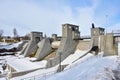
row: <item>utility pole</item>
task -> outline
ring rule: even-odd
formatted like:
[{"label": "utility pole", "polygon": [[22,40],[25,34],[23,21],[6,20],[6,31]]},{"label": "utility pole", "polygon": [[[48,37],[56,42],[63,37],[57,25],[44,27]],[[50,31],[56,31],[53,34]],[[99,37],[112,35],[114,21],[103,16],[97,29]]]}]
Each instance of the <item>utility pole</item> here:
[{"label": "utility pole", "polygon": [[106,28],[105,26],[106,30],[105,28],[106,33],[105,42],[104,46],[105,44],[104,53],[106,53],[107,52],[106,47],[106,41],[107,37],[106,39],[107,35],[107,28],[108,24],[107,26],[108,20],[107,22],[108,15],[106,15]]},{"label": "utility pole", "polygon": [[107,31],[108,21],[108,15],[106,15],[106,33],[107,35]]}]

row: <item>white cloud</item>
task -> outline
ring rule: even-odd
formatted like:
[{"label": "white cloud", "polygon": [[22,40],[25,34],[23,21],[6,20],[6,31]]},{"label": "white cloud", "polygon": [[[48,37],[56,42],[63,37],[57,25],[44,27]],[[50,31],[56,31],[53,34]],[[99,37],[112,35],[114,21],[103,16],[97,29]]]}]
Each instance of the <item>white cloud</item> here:
[{"label": "white cloud", "polygon": [[[80,26],[80,31],[81,29],[82,34],[86,35],[90,34],[91,23],[94,22],[98,25],[100,24],[104,24],[104,18],[98,15],[96,17],[96,12],[95,12],[100,5],[100,0],[92,0],[92,4],[93,3],[91,6],[79,7],[75,7],[68,5],[68,4],[66,5],[67,1],[66,3],[65,0],[63,0],[60,2],[54,0],[54,2],[46,1],[47,0],[43,1],[33,2],[30,0],[1,0],[0,3],[0,28],[2,28],[5,30],[6,34],[9,34],[9,31],[12,32],[11,29],[6,29],[12,26],[13,29],[13,26],[17,28],[19,34],[23,35],[29,32],[29,31],[33,31],[37,30],[38,31],[43,32],[50,36],[52,33],[56,33],[60,35],[61,35],[61,25],[65,23],[71,23],[76,24]],[[110,15],[114,15],[116,12],[114,14],[110,13],[112,14]],[[73,9],[74,8],[74,11]]]},{"label": "white cloud", "polygon": [[78,17],[73,20],[78,24],[79,24],[81,33],[83,34],[81,35],[90,35],[90,30],[92,23],[96,22],[94,21],[95,15],[94,17],[95,11],[95,10],[99,4],[99,0],[92,0],[92,3],[94,3],[90,6],[82,7],[78,7],[76,8],[78,15],[77,14]]},{"label": "white cloud", "polygon": [[[99,0],[99,4],[96,9],[97,10],[93,10],[95,11],[95,15],[93,16],[95,16],[94,20],[97,25],[103,27],[108,26],[108,23],[110,27],[112,25],[117,23],[115,21],[115,17],[118,16],[119,11],[120,11],[117,4],[116,5],[117,1],[116,3],[117,0],[110,0],[109,2],[105,0]],[[107,14],[107,18],[106,16]],[[113,23],[114,21],[115,23]]]},{"label": "white cloud", "polygon": [[[61,31],[60,32],[58,28],[62,28],[57,26],[60,25],[61,27],[61,21],[65,19],[63,18],[67,15],[63,15],[66,13],[61,11],[61,13],[59,10],[49,9],[49,7],[45,6],[37,6],[33,4],[24,2],[22,1],[11,1],[3,2],[5,1],[1,2],[0,7],[0,12],[3,12],[1,13],[0,14],[1,15],[0,18],[1,20],[0,21],[5,22],[0,24],[6,24],[7,22],[10,27],[12,26],[10,25],[14,25],[20,29],[19,27],[22,27],[17,25],[21,25],[29,28],[31,30],[29,31],[35,30],[45,32],[48,34],[50,33],[50,34],[55,32],[56,33],[60,33]],[[3,27],[0,28],[4,28],[4,26],[2,25]]]}]

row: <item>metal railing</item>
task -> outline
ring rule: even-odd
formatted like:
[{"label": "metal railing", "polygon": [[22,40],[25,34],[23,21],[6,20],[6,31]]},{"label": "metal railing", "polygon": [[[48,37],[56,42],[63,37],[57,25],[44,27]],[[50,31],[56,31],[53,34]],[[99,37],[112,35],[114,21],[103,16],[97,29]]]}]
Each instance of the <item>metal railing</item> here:
[{"label": "metal railing", "polygon": [[112,33],[120,33],[120,30],[112,30]]},{"label": "metal railing", "polygon": [[91,36],[89,35],[85,35],[87,36],[80,36],[81,39],[91,39]]},{"label": "metal railing", "polygon": [[51,71],[53,72],[49,72],[38,75],[33,76],[29,77],[27,77],[19,80],[38,80],[43,79],[41,80],[46,80],[46,77],[49,75],[55,74],[57,72],[55,71]]}]

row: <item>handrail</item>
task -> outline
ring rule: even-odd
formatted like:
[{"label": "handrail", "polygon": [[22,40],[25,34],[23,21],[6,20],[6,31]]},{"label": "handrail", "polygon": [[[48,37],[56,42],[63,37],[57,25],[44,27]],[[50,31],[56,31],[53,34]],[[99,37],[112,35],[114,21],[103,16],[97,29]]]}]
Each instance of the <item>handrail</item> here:
[{"label": "handrail", "polygon": [[45,73],[42,74],[29,77],[27,77],[19,80],[38,80],[36,79],[44,78],[48,75],[55,74],[56,72],[57,71],[53,71]]},{"label": "handrail", "polygon": [[120,30],[112,30],[112,33],[119,34],[120,34]]}]

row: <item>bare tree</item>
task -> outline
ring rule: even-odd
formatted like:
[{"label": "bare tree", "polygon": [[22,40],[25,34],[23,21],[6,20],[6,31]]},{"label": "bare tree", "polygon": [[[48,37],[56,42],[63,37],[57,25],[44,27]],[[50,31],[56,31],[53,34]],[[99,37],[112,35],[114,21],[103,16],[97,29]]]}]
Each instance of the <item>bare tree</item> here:
[{"label": "bare tree", "polygon": [[1,28],[0,31],[0,42],[2,38],[2,36],[4,32]]},{"label": "bare tree", "polygon": [[30,38],[30,34],[28,33],[24,36],[25,40],[29,40]]},{"label": "bare tree", "polygon": [[13,30],[14,38],[18,37],[17,31],[15,27]]}]

